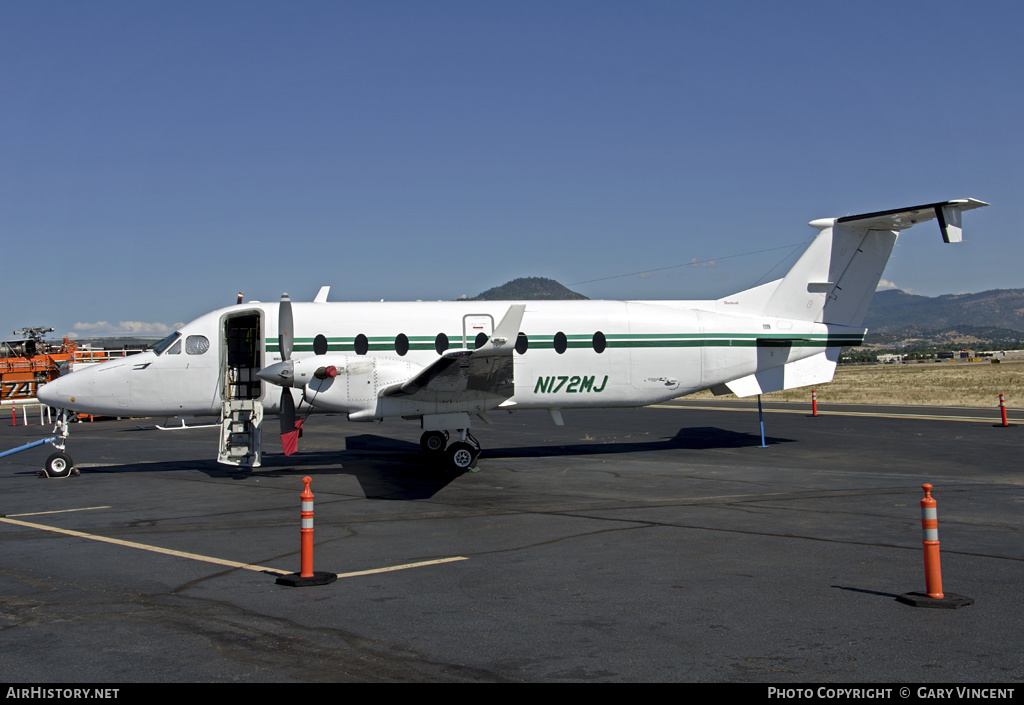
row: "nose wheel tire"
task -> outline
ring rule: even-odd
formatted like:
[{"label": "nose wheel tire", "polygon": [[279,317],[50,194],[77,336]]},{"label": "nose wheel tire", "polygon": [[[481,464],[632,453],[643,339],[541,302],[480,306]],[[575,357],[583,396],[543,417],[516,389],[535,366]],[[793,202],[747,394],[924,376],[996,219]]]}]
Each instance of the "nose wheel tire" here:
[{"label": "nose wheel tire", "polygon": [[61,452],[57,452],[52,454],[48,457],[44,466],[44,471],[48,477],[67,477],[72,473],[73,467],[73,463],[71,457],[65,453]]}]

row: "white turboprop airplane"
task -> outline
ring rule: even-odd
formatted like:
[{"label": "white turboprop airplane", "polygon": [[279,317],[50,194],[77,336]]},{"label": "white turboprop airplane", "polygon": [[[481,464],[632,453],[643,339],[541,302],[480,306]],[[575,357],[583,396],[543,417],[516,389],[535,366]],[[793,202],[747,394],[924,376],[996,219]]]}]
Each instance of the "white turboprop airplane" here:
[{"label": "white turboprop airplane", "polygon": [[380,303],[327,303],[328,286],[312,302],[292,304],[286,293],[279,303],[240,303],[197,318],[144,353],[74,372],[40,388],[38,400],[60,409],[55,452],[45,465],[49,476],[68,475],[73,464],[64,450],[69,412],[124,416],[220,416],[221,426],[219,462],[256,468],[261,463],[261,429],[264,413],[279,415],[285,454],[292,454],[302,421],[296,421],[296,405],[308,404],[314,411],[346,413],[350,421],[377,421],[393,417],[420,421],[422,446],[427,455],[444,455],[455,470],[474,467],[481,448],[469,432],[473,416],[488,422],[488,411],[546,408],[559,425],[561,408],[640,407],[706,389],[742,397],[831,381],[841,347],[860,344],[866,332],[861,324],[900,230],[937,217],[945,242],[961,242],[961,212],[988,205],[970,198],[867,214],[815,220],[809,224],[820,231],[784,278],[713,301],[483,301]]}]

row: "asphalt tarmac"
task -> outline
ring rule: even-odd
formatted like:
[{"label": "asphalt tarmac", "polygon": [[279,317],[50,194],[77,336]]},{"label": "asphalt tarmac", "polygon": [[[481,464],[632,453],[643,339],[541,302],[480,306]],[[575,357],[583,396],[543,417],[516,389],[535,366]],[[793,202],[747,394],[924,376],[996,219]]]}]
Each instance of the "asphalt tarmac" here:
[{"label": "asphalt tarmac", "polygon": [[[473,429],[484,449],[477,472],[455,474],[423,463],[416,423],[354,424],[339,416],[311,417],[297,457],[285,458],[277,445],[276,419],[266,425],[264,466],[244,472],[215,463],[217,428],[158,432],[152,419],[74,424],[68,449],[82,474],[68,479],[37,478],[49,446],[0,458],[0,681],[9,683],[256,682],[580,682],[905,683],[1021,684],[1024,679],[1024,632],[1021,614],[1024,490],[1024,428],[1013,411],[1009,428],[999,426],[997,411],[925,410],[919,419],[905,410],[824,408],[817,418],[805,407],[766,406],[764,448],[756,411],[748,406],[690,402],[629,411],[563,411],[566,426],[556,427],[546,413],[493,414],[493,424]],[[925,591],[920,513],[921,484],[930,483],[937,501],[944,591],[972,598],[975,604],[955,610],[915,608],[896,601],[897,594]],[[294,588],[276,584],[277,575],[299,571],[299,510],[304,475],[315,495],[315,571],[342,574],[330,585]],[[49,435],[49,427],[0,426],[0,450]]]}]

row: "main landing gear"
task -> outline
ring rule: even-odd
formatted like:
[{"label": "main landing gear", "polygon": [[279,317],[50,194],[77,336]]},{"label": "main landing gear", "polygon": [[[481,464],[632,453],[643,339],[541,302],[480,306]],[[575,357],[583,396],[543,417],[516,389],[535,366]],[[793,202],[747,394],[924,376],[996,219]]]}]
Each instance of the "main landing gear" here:
[{"label": "main landing gear", "polygon": [[428,457],[439,459],[443,456],[450,469],[458,471],[464,471],[475,467],[481,451],[480,444],[467,429],[458,429],[460,440],[448,445],[449,435],[448,431],[428,431],[422,434],[420,441],[421,448]]}]

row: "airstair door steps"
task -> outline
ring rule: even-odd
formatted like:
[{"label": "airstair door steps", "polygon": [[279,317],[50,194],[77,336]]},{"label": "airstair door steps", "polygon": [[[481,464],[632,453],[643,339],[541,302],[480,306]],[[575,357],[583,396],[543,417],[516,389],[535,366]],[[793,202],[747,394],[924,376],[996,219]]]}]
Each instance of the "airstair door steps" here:
[{"label": "airstair door steps", "polygon": [[260,401],[248,399],[233,399],[222,403],[220,442],[218,462],[239,467],[259,467],[261,462],[261,428],[263,417],[263,406]]}]

